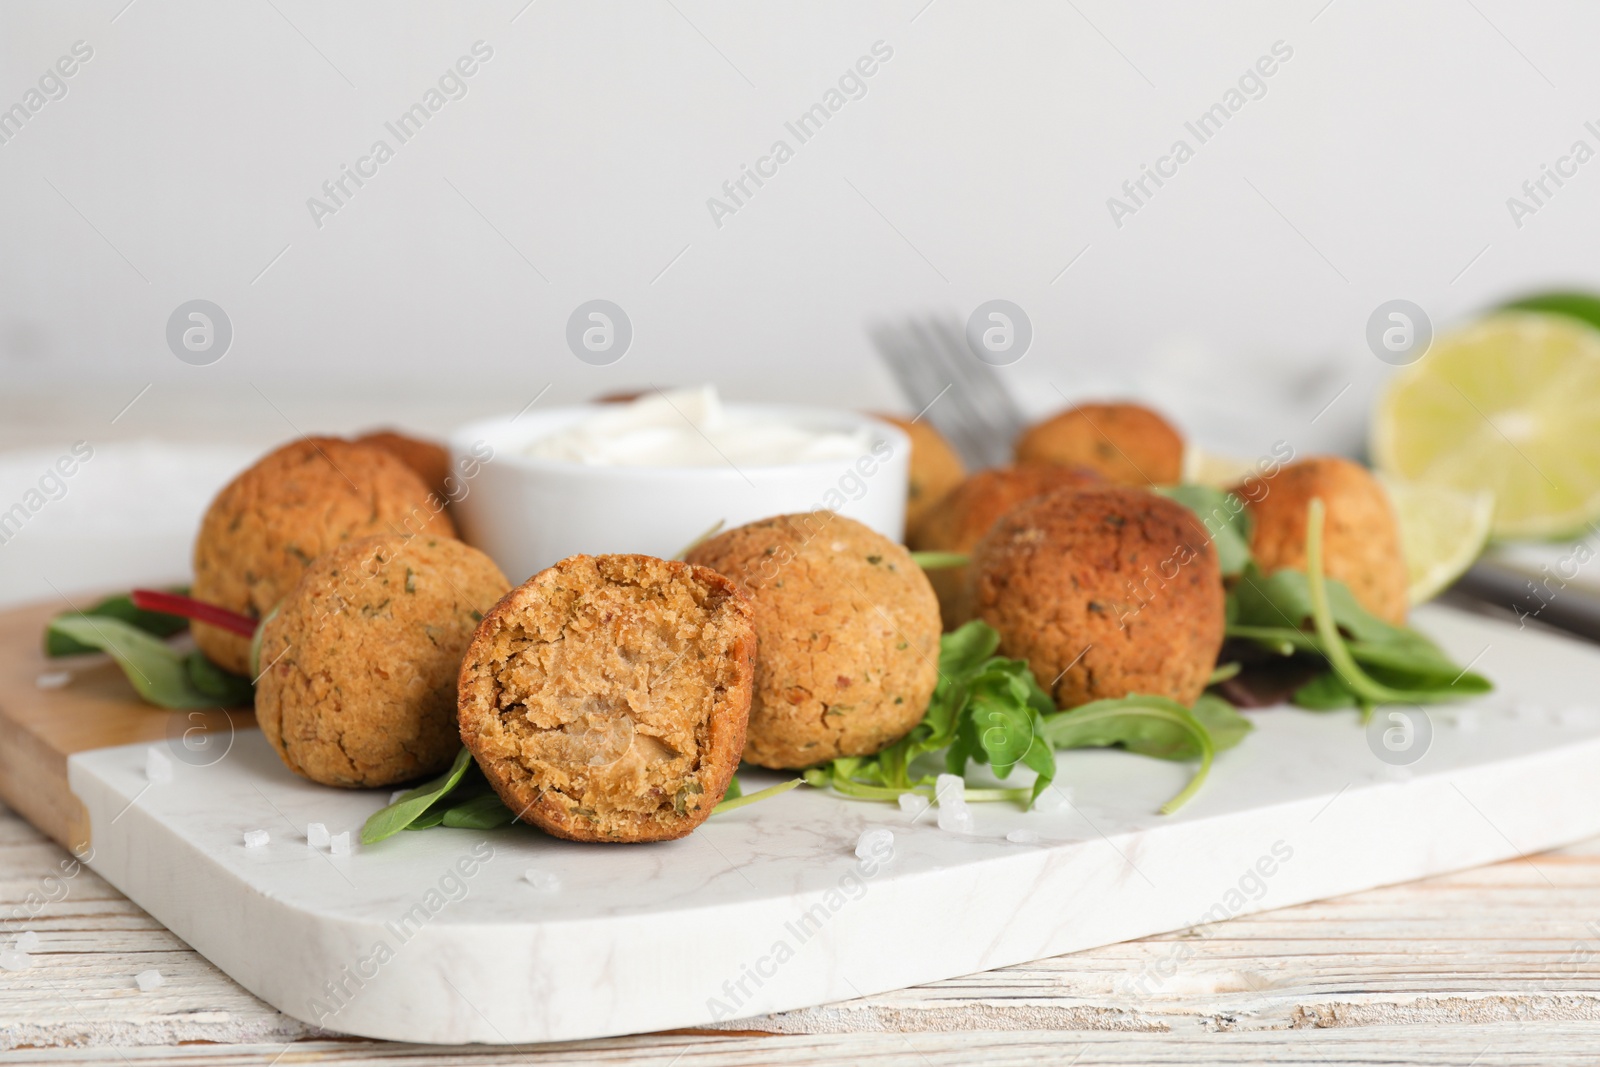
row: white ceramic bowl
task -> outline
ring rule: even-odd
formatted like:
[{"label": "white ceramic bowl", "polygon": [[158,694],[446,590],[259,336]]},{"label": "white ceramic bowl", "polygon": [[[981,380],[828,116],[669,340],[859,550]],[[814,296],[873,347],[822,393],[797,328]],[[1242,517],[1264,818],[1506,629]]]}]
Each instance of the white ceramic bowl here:
[{"label": "white ceramic bowl", "polygon": [[902,538],[910,459],[910,439],[895,426],[849,410],[784,405],[727,404],[728,413],[777,419],[820,430],[851,432],[868,429],[874,452],[855,460],[838,459],[769,466],[603,466],[527,456],[527,445],[602,409],[599,405],[572,406],[480,421],[459,428],[449,440],[458,482],[452,491],[454,514],[466,541],[488,553],[514,583],[574,554],[640,553],[670,558],[721,519],[726,529],[779,514],[829,509],[861,522],[896,541]]}]

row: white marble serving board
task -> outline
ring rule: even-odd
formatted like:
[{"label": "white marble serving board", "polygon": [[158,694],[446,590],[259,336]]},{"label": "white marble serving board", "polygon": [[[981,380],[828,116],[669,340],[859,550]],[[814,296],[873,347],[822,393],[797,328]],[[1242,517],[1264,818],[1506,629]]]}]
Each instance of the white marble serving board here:
[{"label": "white marble serving board", "polygon": [[[342,1032],[407,1041],[508,1043],[575,1039],[704,1024],[870,994],[1514,857],[1600,834],[1600,713],[1590,706],[1600,674],[1600,649],[1438,607],[1417,612],[1417,624],[1501,687],[1474,704],[1431,709],[1432,738],[1425,757],[1402,770],[1377,759],[1354,712],[1316,714],[1286,709],[1252,713],[1259,730],[1219,759],[1202,794],[1174,817],[1154,813],[1192,769],[1111,751],[1062,753],[1058,781],[1073,792],[1063,810],[1023,813],[1008,805],[975,805],[976,831],[968,836],[939,831],[932,811],[913,820],[892,805],[856,802],[806,788],[714,819],[683,841],[641,846],[579,846],[518,826],[488,833],[445,829],[408,833],[339,857],[306,845],[309,821],[356,833],[388,793],[327,790],[290,775],[256,731],[240,731],[226,757],[207,767],[176,763],[170,785],[146,781],[144,745],[95,750],[71,757],[70,784],[90,812],[94,869],[251,991],[292,1016]],[[877,825],[895,831],[893,860],[864,864],[852,853],[861,830]],[[560,888],[543,892],[523,878],[530,867],[558,876]],[[1166,980],[1158,967],[1126,981],[1153,992]],[[269,845],[246,849],[244,831],[268,830]],[[1036,830],[1039,844],[1008,843],[1014,829]],[[778,781],[748,775],[747,790]]]}]

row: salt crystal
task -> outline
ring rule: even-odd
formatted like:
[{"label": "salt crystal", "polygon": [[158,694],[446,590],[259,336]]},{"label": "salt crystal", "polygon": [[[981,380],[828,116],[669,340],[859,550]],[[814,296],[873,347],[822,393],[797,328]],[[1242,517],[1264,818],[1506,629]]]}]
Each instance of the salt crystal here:
[{"label": "salt crystal", "polygon": [[327,848],[330,843],[330,835],[324,823],[314,822],[307,825],[306,833],[308,846],[312,848]]},{"label": "salt crystal", "polygon": [[40,945],[41,941],[38,934],[32,931],[25,931],[16,938],[15,946],[18,951],[25,952],[34,952]]},{"label": "salt crystal", "polygon": [[249,830],[244,833],[243,838],[245,847],[250,848],[254,848],[265,846],[270,840],[270,836],[268,832],[264,830]]},{"label": "salt crystal", "polygon": [[1072,807],[1073,795],[1071,787],[1062,787],[1051,784],[1037,799],[1034,806],[1036,810],[1047,812],[1060,812],[1065,811]]},{"label": "salt crystal", "polygon": [[1041,838],[1037,832],[1026,829],[1017,829],[1007,833],[1006,840],[1013,843],[1022,844],[1035,844],[1040,842]]},{"label": "salt crystal", "polygon": [[140,992],[150,992],[159,988],[164,984],[164,979],[158,969],[149,969],[136,974],[135,979]]},{"label": "salt crystal", "polygon": [[971,833],[974,828],[974,820],[971,810],[964,806],[958,807],[941,807],[938,817],[938,823],[939,829],[949,832],[958,833]]},{"label": "salt crystal", "polygon": [[882,861],[892,858],[894,846],[894,833],[887,828],[877,827],[864,830],[859,836],[855,848],[855,854],[859,859],[876,858]]},{"label": "salt crystal", "polygon": [[348,855],[351,850],[351,840],[349,830],[331,836],[329,840],[329,850],[332,855]]},{"label": "salt crystal", "polygon": [[67,671],[44,672],[37,676],[35,683],[37,688],[48,690],[63,688],[72,681],[72,674]]},{"label": "salt crystal", "polygon": [[898,803],[901,810],[914,819],[918,817],[930,807],[930,800],[922,795],[910,792],[899,794]]},{"label": "salt crystal", "polygon": [[173,779],[173,767],[170,758],[157,747],[151,746],[146,751],[145,771],[148,781],[153,784],[169,784]]},{"label": "salt crystal", "polygon": [[960,776],[949,774],[939,774],[936,780],[935,792],[940,807],[960,807],[965,805],[965,786],[964,779]]},{"label": "salt crystal", "polygon": [[0,948],[0,970],[13,971],[21,971],[31,967],[33,961],[27,953],[13,948]]},{"label": "salt crystal", "polygon": [[530,868],[524,872],[524,879],[536,889],[542,892],[555,892],[561,888],[561,882],[559,876],[553,872]]}]

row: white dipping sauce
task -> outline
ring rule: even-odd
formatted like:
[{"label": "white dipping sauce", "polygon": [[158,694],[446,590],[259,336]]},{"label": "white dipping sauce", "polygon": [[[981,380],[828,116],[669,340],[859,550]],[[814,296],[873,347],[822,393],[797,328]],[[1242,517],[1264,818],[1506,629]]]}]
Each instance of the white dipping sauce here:
[{"label": "white dipping sauce", "polygon": [[527,445],[526,455],[588,465],[690,467],[727,465],[759,467],[835,459],[851,460],[870,452],[873,445],[867,430],[844,432],[820,430],[727,412],[712,384],[701,387],[651,393],[629,403],[612,406]]}]

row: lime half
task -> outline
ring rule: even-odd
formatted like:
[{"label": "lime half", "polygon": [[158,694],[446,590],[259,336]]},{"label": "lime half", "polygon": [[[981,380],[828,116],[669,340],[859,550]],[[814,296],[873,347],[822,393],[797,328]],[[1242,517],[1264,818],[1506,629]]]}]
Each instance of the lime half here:
[{"label": "lime half", "polygon": [[1600,332],[1569,316],[1506,310],[1438,338],[1422,360],[1399,371],[1380,397],[1373,421],[1372,452],[1381,471],[1396,482],[1442,486],[1469,494],[1490,493],[1494,499],[1491,535],[1499,539],[1555,537],[1600,518]]},{"label": "lime half", "polygon": [[1397,482],[1384,477],[1383,482],[1396,513],[1408,575],[1408,600],[1413,606],[1431,599],[1448,587],[1476,561],[1488,540],[1494,509],[1494,498],[1488,491],[1468,492],[1444,486]]}]

